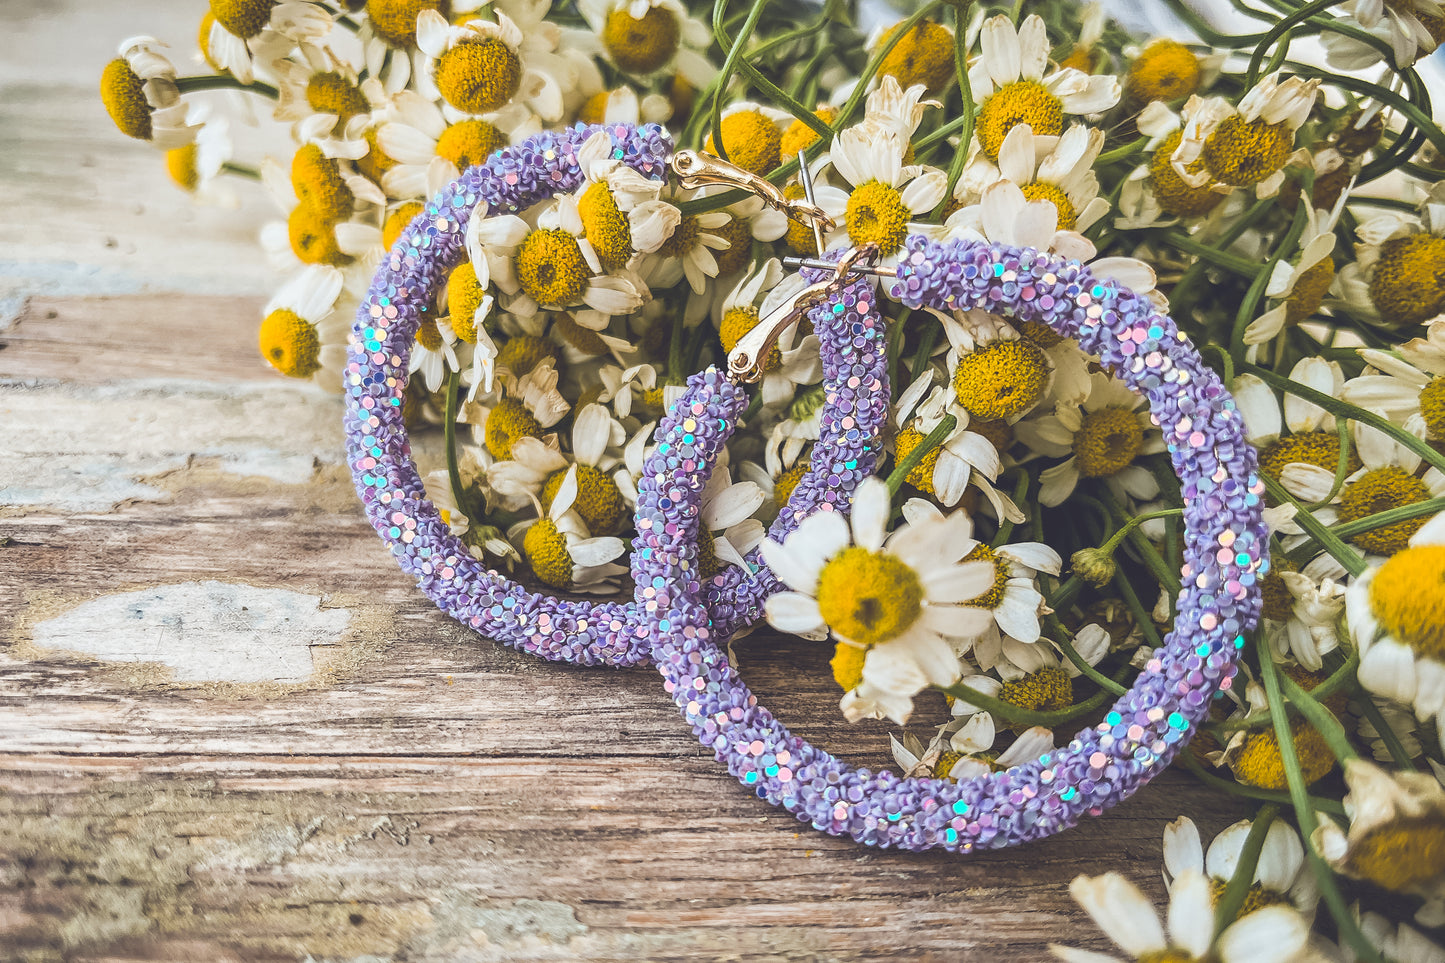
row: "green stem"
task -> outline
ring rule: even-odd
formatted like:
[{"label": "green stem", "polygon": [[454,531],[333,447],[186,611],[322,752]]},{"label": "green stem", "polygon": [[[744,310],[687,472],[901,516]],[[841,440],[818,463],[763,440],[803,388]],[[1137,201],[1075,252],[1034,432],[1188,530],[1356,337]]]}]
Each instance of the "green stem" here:
[{"label": "green stem", "polygon": [[1130,516],[1114,493],[1106,489],[1103,494],[1106,501],[1119,521],[1128,529],[1126,536],[1138,552],[1161,586],[1167,589],[1172,597],[1177,597],[1181,588],[1180,577],[1176,572],[1172,571],[1151,541],[1135,527],[1129,527]]},{"label": "green stem", "polygon": [[[1084,701],[1063,709],[1045,712],[1026,709],[991,697],[960,683],[947,687],[943,687],[941,691],[998,716],[1008,723],[1045,726],[1051,728],[1092,712],[1110,699],[1112,694],[1107,690],[1102,689]],[[1112,680],[1120,684],[1133,668],[1126,663]]]},{"label": "green stem", "polygon": [[1099,154],[1095,163],[1096,168],[1127,158],[1146,147],[1150,139],[1147,135],[1112,150]]},{"label": "green stem", "polygon": [[1318,824],[1296,754],[1279,680],[1280,676],[1271,658],[1265,656],[1260,659],[1260,673],[1265,689],[1290,798],[1309,862],[1315,875],[1319,890],[1336,923],[1342,938],[1351,945],[1363,960],[1383,963],[1379,954],[1360,931],[1350,910],[1337,886],[1331,869],[1315,850],[1311,838]]},{"label": "green stem", "polygon": [[1330,530],[1338,537],[1342,539],[1399,522],[1445,511],[1445,495],[1427,500],[1400,506],[1370,515],[1355,521],[1331,526]]},{"label": "green stem", "polygon": [[[1322,682],[1308,691],[1311,698],[1321,701],[1347,685],[1355,684],[1355,676],[1359,663],[1359,653],[1355,651]],[[1236,731],[1254,729],[1268,722],[1271,718],[1268,710],[1261,710],[1241,718],[1208,724],[1204,727],[1210,730],[1216,737]]]},{"label": "green stem", "polygon": [[[1320,733],[1336,759],[1342,764],[1350,759],[1358,758],[1359,753],[1351,743],[1343,726],[1328,709],[1287,675],[1279,673],[1279,680],[1282,690],[1290,702],[1300,713],[1303,718]],[[1272,660],[1270,653],[1266,651],[1259,653],[1262,660]]]},{"label": "green stem", "polygon": [[[1250,60],[1244,85],[1247,89],[1255,86],[1259,78],[1260,68],[1266,53],[1273,44],[1297,25],[1306,22],[1309,18],[1335,4],[1336,0],[1315,0],[1283,18],[1270,29],[1255,50]],[[1289,46],[1286,40],[1285,50]]]},{"label": "green stem", "polygon": [[973,135],[976,111],[967,65],[966,16],[969,6],[963,3],[953,7],[955,28],[954,35],[954,62],[961,98],[962,124],[959,142],[949,166],[946,192],[933,212],[933,219],[941,221],[966,164],[969,148]]},{"label": "green stem", "polygon": [[1127,687],[1106,676],[1088,663],[1072,644],[1070,634],[1054,614],[1046,617],[1046,624],[1053,634],[1055,642],[1074,665],[1079,669],[1080,673],[1107,691],[1116,696],[1122,695],[1129,691]]},{"label": "green stem", "polygon": [[1258,307],[1265,294],[1268,283],[1277,264],[1288,254],[1292,254],[1307,223],[1309,204],[1299,203],[1291,227],[1282,240],[1274,246],[1271,256],[1256,276],[1238,310],[1230,339],[1230,353],[1237,365],[1244,360],[1246,348],[1243,338],[1246,328],[1256,317]]},{"label": "green stem", "polygon": [[248,84],[242,82],[230,74],[194,76],[177,78],[174,82],[178,92],[183,95],[202,91],[220,89],[236,89],[253,93],[273,99],[279,99],[279,91],[275,87],[258,81]]},{"label": "green stem", "polygon": [[925,455],[942,444],[957,425],[957,419],[952,415],[947,415],[902,459],[901,459],[886,480],[891,495],[896,495],[907,476],[922,460]]},{"label": "green stem", "polygon": [[253,180],[260,180],[260,172],[255,168],[227,161],[222,163],[221,168],[221,172]]},{"label": "green stem", "polygon": [[1272,477],[1262,473],[1260,477],[1270,495],[1277,501],[1288,501],[1299,509],[1294,520],[1343,566],[1353,576],[1358,576],[1368,567],[1363,558],[1321,523],[1290,493]]},{"label": "green stem", "polygon": [[[1282,804],[1290,804],[1290,797],[1287,793],[1262,789],[1227,780],[1208,772],[1198,760],[1186,751],[1179,754],[1176,759],[1200,781],[1207,786],[1229,794],[1251,799]],[[1346,815],[1343,805],[1338,801],[1322,797],[1312,797],[1309,800],[1316,810],[1342,816]]]},{"label": "green stem", "polygon": [[1238,859],[1235,870],[1218,901],[1215,911],[1215,938],[1237,919],[1253,883],[1259,859],[1270,827],[1280,810],[1280,804],[1268,803],[1259,810],[1253,821]]},{"label": "green stem", "polygon": [[1116,549],[1119,542],[1144,522],[1160,518],[1182,516],[1183,508],[1170,508],[1135,516],[1127,521],[1100,547],[1100,551],[1110,554]]},{"label": "green stem", "polygon": [[714,32],[720,45],[727,51],[726,59],[713,84],[714,93],[711,106],[711,119],[714,153],[723,160],[729,160],[723,141],[721,125],[722,93],[741,61],[746,43],[767,5],[767,0],[754,0],[747,17],[730,47],[723,32],[723,16],[728,0],[716,0],[713,11]]},{"label": "green stem", "polygon": [[1144,607],[1127,575],[1121,566],[1115,573],[1114,584],[1125,602],[1146,640],[1154,648],[1158,648],[1163,644],[1153,620],[1150,610]]},{"label": "green stem", "polygon": [[1162,239],[1168,244],[1218,266],[1227,268],[1235,273],[1248,278],[1257,278],[1261,271],[1259,264],[1242,257],[1229,254],[1213,246],[1203,244],[1185,235],[1177,233],[1168,233]]},{"label": "green stem", "polygon": [[920,336],[920,341],[909,367],[910,377],[914,379],[920,376],[932,355],[933,349],[936,343],[939,325],[930,315]]}]

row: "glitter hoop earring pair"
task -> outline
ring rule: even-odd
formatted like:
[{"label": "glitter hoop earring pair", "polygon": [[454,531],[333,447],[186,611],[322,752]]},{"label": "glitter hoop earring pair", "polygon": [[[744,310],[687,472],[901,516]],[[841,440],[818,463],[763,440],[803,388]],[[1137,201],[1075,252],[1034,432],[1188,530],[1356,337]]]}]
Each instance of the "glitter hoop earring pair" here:
[{"label": "glitter hoop earring pair", "polygon": [[[1023,248],[908,238],[889,292],[908,307],[973,308],[1046,325],[1072,338],[1148,400],[1183,484],[1186,564],[1175,629],[1101,723],[1078,733],[1067,746],[1027,764],[963,783],[854,768],[792,734],[760,704],[730,666],[721,648],[731,633],[761,617],[763,601],[778,585],[766,568],[697,577],[700,493],[746,402],[745,390],[716,368],[697,374],[660,423],[638,487],[633,605],[575,603],[536,596],[475,562],[439,519],[410,460],[401,412],[407,356],[417,323],[447,270],[461,259],[465,223],[480,200],[488,213],[516,211],[580,183],[575,151],[590,134],[608,133],[615,157],[649,177],[663,176],[672,151],[659,127],[578,127],[500,151],[445,189],[410,226],[384,261],[359,312],[346,373],[348,454],[367,513],[402,565],[446,612],[482,634],[553,660],[626,665],[652,661],[693,731],[743,785],[821,831],[874,845],[915,850],[997,848],[1053,834],[1126,798],[1166,766],[1208,712],[1209,699],[1230,683],[1245,633],[1259,617],[1258,579],[1269,569],[1254,451],[1243,440],[1243,422],[1223,386],[1174,325],[1148,299],[1093,276],[1086,267]],[[779,539],[812,510],[847,511],[850,492],[874,469],[889,401],[883,327],[868,279],[839,268],[831,284],[821,268],[807,268],[828,297],[808,311],[822,347],[827,406],[811,469],[771,532]]]}]

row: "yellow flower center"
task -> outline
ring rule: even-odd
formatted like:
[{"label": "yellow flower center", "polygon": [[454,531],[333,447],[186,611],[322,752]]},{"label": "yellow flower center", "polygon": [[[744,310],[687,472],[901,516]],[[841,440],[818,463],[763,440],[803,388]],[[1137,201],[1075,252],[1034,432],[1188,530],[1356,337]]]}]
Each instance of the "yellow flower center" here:
[{"label": "yellow flower center", "polygon": [[1041,83],[1034,80],[1019,80],[1001,87],[986,98],[980,108],[978,116],[978,129],[982,147],[989,158],[996,161],[1005,137],[1018,124],[1028,124],[1036,136],[1061,135],[1063,127],[1063,104]]},{"label": "yellow flower center", "polygon": [[[765,175],[778,166],[782,136],[774,122],[758,110],[734,111],[721,119],[723,147],[730,162],[760,176]],[[711,133],[705,142],[704,151],[714,154],[718,153]]]},{"label": "yellow flower center", "polygon": [[[796,158],[797,154],[811,146],[819,140],[819,134],[801,120],[795,119],[782,134],[779,148],[780,160],[790,160]],[[829,106],[821,106],[812,113],[825,124],[831,125],[837,117],[838,112],[836,108]]]},{"label": "yellow flower center", "polygon": [[923,589],[917,573],[895,556],[852,545],[838,553],[824,567],[819,576],[817,598],[820,612],[826,623],[842,636],[862,646],[871,646],[897,637],[916,621],[922,611]]},{"label": "yellow flower center", "polygon": [[1397,326],[1424,322],[1439,313],[1445,305],[1445,238],[1427,234],[1415,234],[1386,241],[1381,247],[1379,259],[1374,267],[1369,284],[1369,294],[1372,302],[1386,323]]},{"label": "yellow flower center", "polygon": [[582,123],[590,125],[601,124],[605,121],[606,109],[611,91],[605,89],[588,98],[578,111],[577,120]]},{"label": "yellow flower center", "polygon": [[358,172],[379,185],[383,175],[398,162],[386,154],[379,145],[377,128],[369,128],[362,135],[368,146],[367,154],[355,161]]},{"label": "yellow flower center", "polygon": [[424,10],[438,10],[445,15],[447,5],[441,0],[367,0],[366,7],[367,16],[376,35],[392,48],[405,48],[414,46],[416,42],[416,24],[418,15]]},{"label": "yellow flower center", "polygon": [[987,420],[983,421],[971,421],[967,429],[980,435],[990,442],[1000,453],[1006,452],[1013,443],[1014,437],[1012,429],[1008,422],[1000,420]]},{"label": "yellow flower center", "polygon": [[752,243],[751,226],[749,220],[732,214],[727,223],[709,232],[729,242],[728,249],[713,252],[718,268],[718,277],[726,277],[742,270],[749,263],[752,251]]},{"label": "yellow flower center", "polygon": [[1012,419],[1035,407],[1048,388],[1049,366],[1043,351],[1031,341],[1021,339],[993,341],[960,358],[952,381],[958,400],[971,414],[983,419]]},{"label": "yellow flower center", "polygon": [[951,750],[945,750],[933,766],[932,774],[935,778],[944,779],[949,779],[951,770],[963,757],[961,753]]},{"label": "yellow flower center", "polygon": [[[784,242],[792,254],[816,254],[815,236],[810,225],[800,220],[788,218]],[[801,184],[789,183],[784,188],[784,197],[790,200],[802,200],[805,196],[805,191]]]},{"label": "yellow flower center", "polygon": [[353,84],[340,72],[330,71],[313,74],[307,83],[306,98],[309,105],[316,113],[336,114],[341,123],[356,115],[368,112],[370,107],[365,97],[357,86]]},{"label": "yellow flower center", "polygon": [[423,348],[429,351],[436,352],[442,348],[443,340],[434,317],[429,314],[422,317],[418,325],[415,335],[416,342]]},{"label": "yellow flower center", "polygon": [[1445,436],[1445,377],[1435,377],[1422,389],[1419,398],[1420,409],[1431,437],[1439,439]]},{"label": "yellow flower center", "polygon": [[267,315],[260,326],[258,341],[261,354],[277,370],[290,377],[306,378],[320,369],[320,340],[316,327],[289,309],[278,309]]},{"label": "yellow flower center", "polygon": [[1147,951],[1137,957],[1137,963],[1200,963],[1196,957],[1184,950],[1172,947],[1164,949]]},{"label": "yellow flower center", "polygon": [[[573,507],[583,519],[593,536],[612,536],[619,530],[626,511],[626,505],[615,482],[603,472],[591,465],[576,464],[577,497]],[[563,469],[552,474],[545,483],[541,493],[541,500],[544,510],[550,510],[552,502],[566,477],[568,469]]]},{"label": "yellow flower center", "polygon": [[1011,573],[1010,567],[1006,559],[997,555],[992,548],[985,543],[981,542],[961,560],[967,562],[983,561],[993,563],[995,570],[994,582],[985,593],[963,604],[977,608],[992,609],[997,608],[1002,602]]},{"label": "yellow flower center", "polygon": [[557,360],[555,351],[550,342],[540,337],[528,335],[520,335],[511,338],[499,348],[496,363],[499,368],[505,368],[519,378],[524,376],[544,360]]},{"label": "yellow flower center", "polygon": [[1208,170],[1222,183],[1234,186],[1253,186],[1281,169],[1287,161],[1295,135],[1286,123],[1268,124],[1261,119],[1248,122],[1236,114],[1225,119],[1205,141],[1202,157]]},{"label": "yellow flower center", "polygon": [[423,206],[420,202],[412,201],[404,204],[389,214],[386,219],[383,226],[383,245],[388,251],[392,248],[410,223],[422,212]]},{"label": "yellow flower center", "polygon": [[574,237],[563,229],[535,229],[526,236],[519,247],[515,260],[516,277],[523,290],[541,306],[566,306],[579,302],[586,289],[591,272]]},{"label": "yellow flower center", "polygon": [[[937,494],[932,481],[941,448],[936,446],[924,453],[918,462],[905,477],[905,481],[915,489],[926,494]],[[896,458],[900,463],[912,453],[923,440],[924,436],[913,427],[904,427],[898,434],[895,440]]]},{"label": "yellow flower center", "polygon": [[[756,309],[748,307],[734,307],[725,312],[720,326],[719,339],[725,352],[731,352],[739,341],[759,323],[760,317]],[[781,352],[775,343],[768,354],[762,367],[764,371],[776,370],[781,364]]]},{"label": "yellow flower center", "polygon": [[1431,544],[1405,548],[1384,563],[1371,581],[1369,589],[1371,608],[1387,632],[1423,657],[1445,663],[1445,621],[1439,617],[1445,609],[1445,546]]},{"label": "yellow flower center", "polygon": [[597,332],[580,326],[568,312],[558,312],[554,319],[553,332],[567,344],[586,355],[595,357],[606,353],[608,348],[606,343]]},{"label": "yellow flower center", "polygon": [[1127,92],[1134,101],[1145,103],[1156,100],[1172,101],[1188,97],[1198,89],[1201,77],[1201,69],[1197,58],[1187,47],[1173,40],[1157,39],[1150,43],[1131,64],[1126,81]]},{"label": "yellow flower center", "polygon": [[609,14],[602,33],[603,44],[618,68],[627,73],[644,74],[659,69],[669,62],[678,48],[681,31],[677,18],[671,11],[659,6],[650,7],[642,18],[634,18],[629,11],[629,4],[623,4]]},{"label": "yellow flower center", "polygon": [[1022,187],[1022,192],[1028,201],[1045,200],[1056,206],[1058,214],[1057,229],[1062,230],[1072,230],[1077,223],[1077,211],[1065,192],[1055,185],[1042,182],[1032,182]]},{"label": "yellow flower center", "polygon": [[208,8],[199,22],[197,42],[199,50],[206,64],[217,74],[229,74],[228,70],[222,69],[212,56],[210,49],[210,35],[212,27],[216,21],[214,16]]},{"label": "yellow flower center", "polygon": [[[1149,185],[1162,210],[1170,214],[1181,217],[1200,216],[1209,212],[1223,200],[1225,195],[1210,189],[1208,184],[1194,188],[1183,180],[1173,166],[1171,156],[1181,142],[1182,133],[1176,130],[1157,148],[1151,158],[1149,168]],[[1192,176],[1204,170],[1206,161],[1201,157],[1190,163],[1186,168]]]},{"label": "yellow flower center", "polygon": [[1349,864],[1354,873],[1389,890],[1398,892],[1413,889],[1440,876],[1445,865],[1445,827],[1437,817],[1397,819],[1366,834],[1352,849]]},{"label": "yellow flower center", "polygon": [[1007,682],[1001,687],[999,699],[1032,711],[1052,711],[1066,708],[1072,704],[1073,691],[1072,682],[1065,670],[1057,666],[1046,666],[1015,681]]},{"label": "yellow flower center", "polygon": [[1093,56],[1091,48],[1076,43],[1073,49],[1064,59],[1059,62],[1059,67],[1075,69],[1085,73],[1091,73],[1093,66]]},{"label": "yellow flower center", "polygon": [[459,43],[441,55],[435,63],[435,82],[438,90],[449,104],[466,113],[481,114],[496,110],[508,102],[521,86],[522,66],[519,57],[505,42],[495,37],[485,37],[473,42]]},{"label": "yellow flower center", "polygon": [[[923,84],[929,93],[940,93],[954,80],[953,34],[939,23],[929,20],[922,20],[903,36],[883,60],[878,71],[878,76],[893,76],[904,90],[916,84]],[[885,44],[902,27],[902,22],[891,29],[884,39]]]},{"label": "yellow flower center", "polygon": [[686,122],[696,100],[698,90],[684,77],[679,73],[675,73],[662,82],[662,92],[668,99],[671,111],[671,123],[680,126]]},{"label": "yellow flower center", "polygon": [[[1423,481],[1395,466],[1387,466],[1368,472],[1344,489],[1340,503],[1340,521],[1351,522],[1393,508],[1425,501],[1431,494]],[[1404,520],[1352,536],[1350,540],[1365,551],[1381,555],[1392,556],[1406,548],[1409,540],[1429,519],[1422,517]]]},{"label": "yellow flower center", "polygon": [[1046,350],[1056,346],[1063,341],[1064,337],[1047,324],[1036,321],[1025,321],[1021,324],[1016,324],[1022,335]]},{"label": "yellow flower center", "polygon": [[542,427],[517,399],[503,398],[489,413],[484,428],[484,443],[489,452],[498,459],[504,460],[512,458],[512,445],[518,439],[524,437],[541,437]]},{"label": "yellow flower center", "polygon": [[534,573],[541,582],[556,588],[569,588],[572,581],[573,563],[567,548],[566,537],[549,518],[542,518],[527,529],[523,539],[523,548]]},{"label": "yellow flower center", "polygon": [[309,205],[319,216],[328,221],[336,221],[350,216],[354,207],[354,195],[343,179],[337,160],[325,156],[316,144],[307,144],[298,149],[293,158],[291,169],[291,182],[296,195],[302,205]]},{"label": "yellow flower center", "polygon": [[850,238],[855,245],[871,243],[877,244],[884,255],[893,253],[900,249],[908,234],[908,223],[913,214],[903,203],[898,190],[877,180],[869,180],[855,189],[846,203],[845,224]]},{"label": "yellow flower center", "polygon": [[186,192],[194,192],[199,184],[199,172],[197,168],[197,145],[193,142],[167,151],[165,157],[166,168],[173,181]]},{"label": "yellow flower center", "polygon": [[268,24],[272,9],[278,0],[210,0],[210,11],[216,20],[229,32],[242,39],[251,39],[260,33]]},{"label": "yellow flower center", "polygon": [[705,529],[700,529],[698,533],[697,557],[695,561],[696,571],[701,578],[706,579],[716,574],[721,568],[716,552],[716,543],[712,534]]},{"label": "yellow flower center", "polygon": [[298,259],[307,264],[322,264],[339,267],[350,263],[353,259],[339,250],[334,229],[334,219],[318,212],[309,204],[302,202],[294,208],[288,220],[288,233],[292,249]]},{"label": "yellow flower center", "polygon": [[[1239,782],[1265,789],[1282,790],[1288,787],[1276,734],[1271,728],[1251,733],[1229,764]],[[1323,737],[1315,728],[1301,721],[1296,721],[1291,728],[1291,737],[1306,784],[1313,784],[1334,769],[1335,759]]]},{"label": "yellow flower center", "polygon": [[625,265],[634,253],[631,241],[630,224],[627,215],[620,211],[615,198],[607,183],[598,181],[590,185],[578,200],[578,211],[583,224],[584,236],[591,243],[605,269],[615,270]]},{"label": "yellow flower center", "polygon": [[835,681],[844,691],[850,691],[856,688],[862,681],[864,663],[866,659],[867,648],[846,642],[837,642],[835,649],[835,653],[830,663]]},{"label": "yellow flower center", "polygon": [[100,84],[100,93],[103,104],[116,126],[123,134],[137,139],[150,140],[152,136],[151,108],[144,93],[144,83],[124,59],[118,58],[109,62],[103,71]]},{"label": "yellow flower center", "polygon": [[1283,573],[1298,571],[1297,567],[1282,555],[1276,555],[1271,558],[1271,568],[1259,581],[1262,598],[1262,615],[1268,619],[1281,622],[1286,621],[1292,616],[1294,598],[1283,577]]},{"label": "yellow flower center", "polygon": [[[1260,450],[1259,459],[1260,470],[1278,481],[1285,466],[1294,463],[1310,464],[1332,473],[1337,471],[1340,453],[1338,436],[1333,433],[1314,431],[1283,436]],[[1346,471],[1351,474],[1361,466],[1356,452],[1351,451]]]},{"label": "yellow flower center", "polygon": [[499,129],[486,121],[474,119],[459,122],[446,128],[437,140],[436,154],[450,161],[461,171],[482,163],[496,151],[508,145],[508,137]]},{"label": "yellow flower center", "polygon": [[1081,477],[1096,478],[1111,476],[1130,465],[1142,446],[1143,430],[1134,412],[1123,408],[1110,406],[1085,414],[1082,425],[1074,438],[1077,468]]},{"label": "yellow flower center", "polygon": [[[1258,910],[1271,906],[1293,906],[1289,895],[1265,888],[1260,883],[1253,883],[1247,890],[1245,898],[1234,919],[1238,920]],[[1212,902],[1217,905],[1222,897],[1228,881],[1210,877]]]},{"label": "yellow flower center", "polygon": [[782,473],[774,483],[773,503],[779,511],[786,506],[798,484],[808,471],[810,467],[810,458],[800,458],[793,466]]},{"label": "yellow flower center", "polygon": [[701,229],[695,216],[684,216],[660,249],[661,253],[665,256],[671,258],[678,258],[684,256],[696,244]]},{"label": "yellow flower center", "polygon": [[1335,267],[1332,257],[1327,255],[1317,263],[1296,276],[1293,287],[1286,304],[1286,323],[1295,324],[1306,320],[1317,312],[1334,279]]},{"label": "yellow flower center", "polygon": [[477,342],[475,315],[483,300],[485,292],[479,283],[475,270],[470,261],[462,261],[450,274],[447,287],[447,307],[452,329],[459,339],[472,345]]}]

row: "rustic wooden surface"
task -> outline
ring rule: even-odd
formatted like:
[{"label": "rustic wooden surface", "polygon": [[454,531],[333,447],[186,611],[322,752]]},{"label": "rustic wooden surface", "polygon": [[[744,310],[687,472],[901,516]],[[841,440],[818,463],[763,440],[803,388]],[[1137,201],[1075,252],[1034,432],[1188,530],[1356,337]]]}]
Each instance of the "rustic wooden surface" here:
[{"label": "rustic wooden surface", "polygon": [[[1173,772],[1115,811],[1047,844],[965,858],[876,852],[814,833],[740,790],[693,741],[650,670],[610,671],[548,666],[461,631],[413,589],[363,520],[342,463],[338,400],[268,375],[254,349],[254,331],[269,285],[254,233],[270,210],[259,190],[244,192],[240,211],[197,210],[167,184],[157,154],[116,134],[95,99],[95,77],[118,39],[144,30],[167,38],[184,60],[202,4],[53,2],[0,5],[0,197],[0,655],[0,958],[20,960],[324,961],[850,959],[1035,960],[1051,939],[1104,948],[1066,892],[1073,875],[1117,868],[1158,896],[1161,829],[1182,811],[1215,831],[1241,812]],[[868,765],[886,761],[886,728],[842,725],[820,649],[762,634],[738,646],[744,675],[797,731]]]}]

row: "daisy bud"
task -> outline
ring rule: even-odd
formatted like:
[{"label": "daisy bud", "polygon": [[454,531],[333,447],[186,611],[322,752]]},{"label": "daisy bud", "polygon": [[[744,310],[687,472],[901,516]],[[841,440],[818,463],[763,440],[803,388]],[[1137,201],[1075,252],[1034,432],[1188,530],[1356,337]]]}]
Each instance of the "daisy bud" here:
[{"label": "daisy bud", "polygon": [[1071,557],[1072,571],[1093,586],[1101,587],[1111,581],[1116,573],[1117,567],[1111,553],[1097,548],[1086,548],[1076,551]]}]

